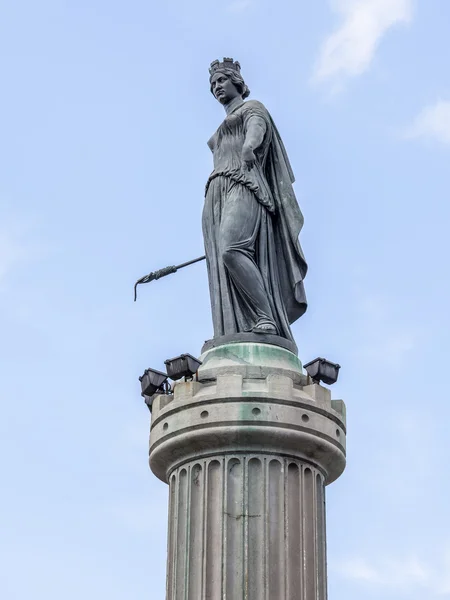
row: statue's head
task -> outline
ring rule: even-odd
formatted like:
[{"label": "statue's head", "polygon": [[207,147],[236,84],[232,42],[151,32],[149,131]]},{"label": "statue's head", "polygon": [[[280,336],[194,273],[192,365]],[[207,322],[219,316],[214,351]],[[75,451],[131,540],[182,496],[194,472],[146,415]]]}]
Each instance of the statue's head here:
[{"label": "statue's head", "polygon": [[244,99],[250,95],[250,91],[245,82],[240,72],[240,65],[238,61],[234,62],[232,58],[224,58],[222,64],[217,60],[212,63],[209,70],[210,74],[210,89],[215,98],[222,104],[227,104],[237,97]]}]

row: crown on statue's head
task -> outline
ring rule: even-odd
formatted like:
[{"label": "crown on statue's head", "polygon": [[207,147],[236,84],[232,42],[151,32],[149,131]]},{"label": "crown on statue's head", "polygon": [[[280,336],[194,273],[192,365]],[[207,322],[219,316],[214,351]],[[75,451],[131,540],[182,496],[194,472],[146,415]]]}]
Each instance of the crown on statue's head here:
[{"label": "crown on statue's head", "polygon": [[217,70],[224,69],[230,69],[235,71],[239,73],[241,68],[239,61],[234,61],[233,58],[223,58],[223,62],[219,62],[219,60],[216,60],[211,63],[209,71],[211,77]]}]

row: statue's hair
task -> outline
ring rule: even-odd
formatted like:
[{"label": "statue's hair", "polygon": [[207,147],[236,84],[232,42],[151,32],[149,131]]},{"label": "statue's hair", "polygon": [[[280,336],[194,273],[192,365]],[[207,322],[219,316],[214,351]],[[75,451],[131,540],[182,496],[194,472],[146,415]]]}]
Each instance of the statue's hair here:
[{"label": "statue's hair", "polygon": [[[210,84],[213,75],[215,75],[219,72],[224,74],[235,86],[243,99],[246,99],[250,94],[250,90],[246,84],[241,74],[235,70],[223,68],[219,68],[211,75],[210,80]],[[212,86],[211,89],[211,93],[213,93]]]}]

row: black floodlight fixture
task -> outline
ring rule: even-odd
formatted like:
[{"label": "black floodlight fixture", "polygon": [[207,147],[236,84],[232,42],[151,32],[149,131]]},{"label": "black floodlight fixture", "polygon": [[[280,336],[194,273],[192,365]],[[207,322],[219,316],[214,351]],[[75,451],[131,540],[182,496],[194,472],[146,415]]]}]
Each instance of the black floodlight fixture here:
[{"label": "black floodlight fixture", "polygon": [[150,397],[144,395],[144,399],[145,403],[147,406],[151,414],[152,410],[152,406],[154,398],[154,396]]},{"label": "black floodlight fixture", "polygon": [[167,393],[168,384],[167,382],[168,376],[167,374],[151,368],[145,370],[144,374],[138,379],[141,383],[141,394],[144,398],[153,396],[158,390],[162,393]]},{"label": "black floodlight fixture", "polygon": [[166,360],[165,364],[167,368],[167,373],[170,378],[177,381],[183,377],[192,379],[199,367],[203,363],[191,355],[186,353],[174,358]]},{"label": "black floodlight fixture", "polygon": [[315,383],[319,383],[322,381],[327,384],[330,385],[334,384],[338,378],[340,368],[341,368],[339,364],[333,363],[323,358],[317,358],[304,366],[308,374]]}]

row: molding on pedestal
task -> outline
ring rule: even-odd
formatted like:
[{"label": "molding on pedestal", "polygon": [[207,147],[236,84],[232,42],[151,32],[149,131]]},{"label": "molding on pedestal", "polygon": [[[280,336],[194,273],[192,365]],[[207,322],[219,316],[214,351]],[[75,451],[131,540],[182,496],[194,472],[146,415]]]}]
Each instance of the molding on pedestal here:
[{"label": "molding on pedestal", "polygon": [[279,347],[284,348],[295,354],[299,353],[296,343],[278,335],[247,332],[242,332],[222,336],[208,340],[207,340],[202,348],[202,354],[214,348],[221,347],[225,345],[230,345],[236,343],[253,343],[257,345],[265,344],[278,346]]},{"label": "molding on pedestal", "polygon": [[[213,356],[203,364],[199,373],[199,381],[177,383],[171,396],[161,395],[154,397],[150,443],[150,466],[156,476],[167,483],[173,470],[192,460],[228,453],[255,453],[262,452],[284,456],[311,464],[321,471],[327,485],[338,478],[345,468],[345,439],[346,435],[345,406],[343,402],[332,401],[330,391],[322,386],[311,384],[301,371],[301,365],[296,356],[283,349],[254,344],[246,346],[259,346],[246,349],[233,344],[224,358],[224,350],[212,349]],[[257,371],[255,378],[255,362],[261,363]]]}]

